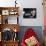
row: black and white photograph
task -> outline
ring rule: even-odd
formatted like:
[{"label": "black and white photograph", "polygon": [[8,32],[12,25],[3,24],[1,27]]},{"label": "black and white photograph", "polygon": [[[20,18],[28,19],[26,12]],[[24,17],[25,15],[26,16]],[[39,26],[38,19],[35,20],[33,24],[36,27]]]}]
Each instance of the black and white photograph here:
[{"label": "black and white photograph", "polygon": [[24,11],[23,18],[36,18],[36,8],[23,8],[23,13]]}]

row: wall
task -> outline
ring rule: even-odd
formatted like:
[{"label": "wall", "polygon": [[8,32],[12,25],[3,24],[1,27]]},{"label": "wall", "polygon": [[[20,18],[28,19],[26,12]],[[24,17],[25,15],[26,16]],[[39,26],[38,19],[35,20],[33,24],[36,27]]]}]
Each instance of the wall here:
[{"label": "wall", "polygon": [[[23,12],[20,16],[20,25],[23,26],[43,26],[43,11],[42,0],[31,0],[27,1],[29,0],[26,0],[22,1],[17,1],[20,2],[22,7],[25,8],[36,8],[37,10],[37,18],[35,19],[30,19],[32,18],[28,19],[24,19],[23,16]],[[22,11],[22,10],[21,9],[21,11]]]},{"label": "wall", "polygon": [[[43,26],[43,11],[42,0],[20,0],[22,1],[18,0],[17,1],[18,5],[19,4],[21,12],[20,10],[19,22],[19,24],[22,26]],[[30,19],[32,18],[28,19],[24,19],[23,16],[23,9],[21,8],[36,8],[37,10],[37,18],[35,19]],[[0,2],[0,6],[3,6],[1,7],[6,6],[14,6],[16,4],[14,2],[15,0],[14,1],[12,0],[7,1],[9,0],[1,0]]]},{"label": "wall", "polygon": [[7,7],[14,6],[15,5],[14,1],[16,0],[0,0],[0,6],[3,7]]}]

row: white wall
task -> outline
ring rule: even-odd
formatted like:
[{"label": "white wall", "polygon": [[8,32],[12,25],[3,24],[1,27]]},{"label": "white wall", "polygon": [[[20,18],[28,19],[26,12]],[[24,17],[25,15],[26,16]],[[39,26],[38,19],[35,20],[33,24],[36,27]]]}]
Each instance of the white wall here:
[{"label": "white wall", "polygon": [[5,7],[14,6],[15,5],[14,1],[16,0],[0,0],[0,5],[1,7]]},{"label": "white wall", "polygon": [[36,8],[37,10],[37,17],[38,18],[34,19],[29,18],[31,19],[25,19],[23,18],[23,14],[20,15],[20,22],[21,24],[19,25],[24,26],[43,26],[43,11],[42,0],[26,0],[22,1],[17,1],[20,2],[23,8]]},{"label": "white wall", "polygon": [[[18,4],[20,4],[21,5],[20,10],[21,10],[20,13],[19,20],[19,24],[22,26],[43,26],[43,11],[42,7],[43,9],[42,4],[42,0],[17,0]],[[32,18],[28,19],[24,19],[23,17],[22,8],[36,8],[37,10],[37,18],[35,19],[30,19]],[[6,0],[0,0],[0,6],[14,6],[15,5],[14,1],[16,0],[8,0],[10,1]]]}]

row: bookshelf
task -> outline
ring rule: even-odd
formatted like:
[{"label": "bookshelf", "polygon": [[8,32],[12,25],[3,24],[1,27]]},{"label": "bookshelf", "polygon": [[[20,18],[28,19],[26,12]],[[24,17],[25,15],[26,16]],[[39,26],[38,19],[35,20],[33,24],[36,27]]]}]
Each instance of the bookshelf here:
[{"label": "bookshelf", "polygon": [[[19,32],[19,20],[18,20],[19,18],[18,17],[19,17],[18,11],[19,7],[0,7],[0,36],[1,38],[0,38],[0,46],[18,46],[19,39],[17,39],[18,38],[18,32]],[[16,34],[16,37],[15,37],[15,34]],[[7,35],[6,37],[5,35]],[[6,34],[5,34],[6,31]],[[11,35],[11,38],[10,38]],[[2,37],[2,36],[4,36]],[[13,35],[12,35],[13,34]],[[17,37],[17,38],[16,38]]]}]

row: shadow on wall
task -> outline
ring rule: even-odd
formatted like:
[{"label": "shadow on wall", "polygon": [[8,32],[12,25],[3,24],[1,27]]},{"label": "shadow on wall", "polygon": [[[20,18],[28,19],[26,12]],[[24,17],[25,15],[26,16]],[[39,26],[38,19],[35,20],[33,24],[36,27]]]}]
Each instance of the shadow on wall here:
[{"label": "shadow on wall", "polygon": [[20,29],[19,35],[20,43],[22,39],[26,30],[29,28],[31,28],[35,31],[33,32],[36,32],[38,38],[41,43],[43,43],[43,33],[42,26],[21,26]]}]

